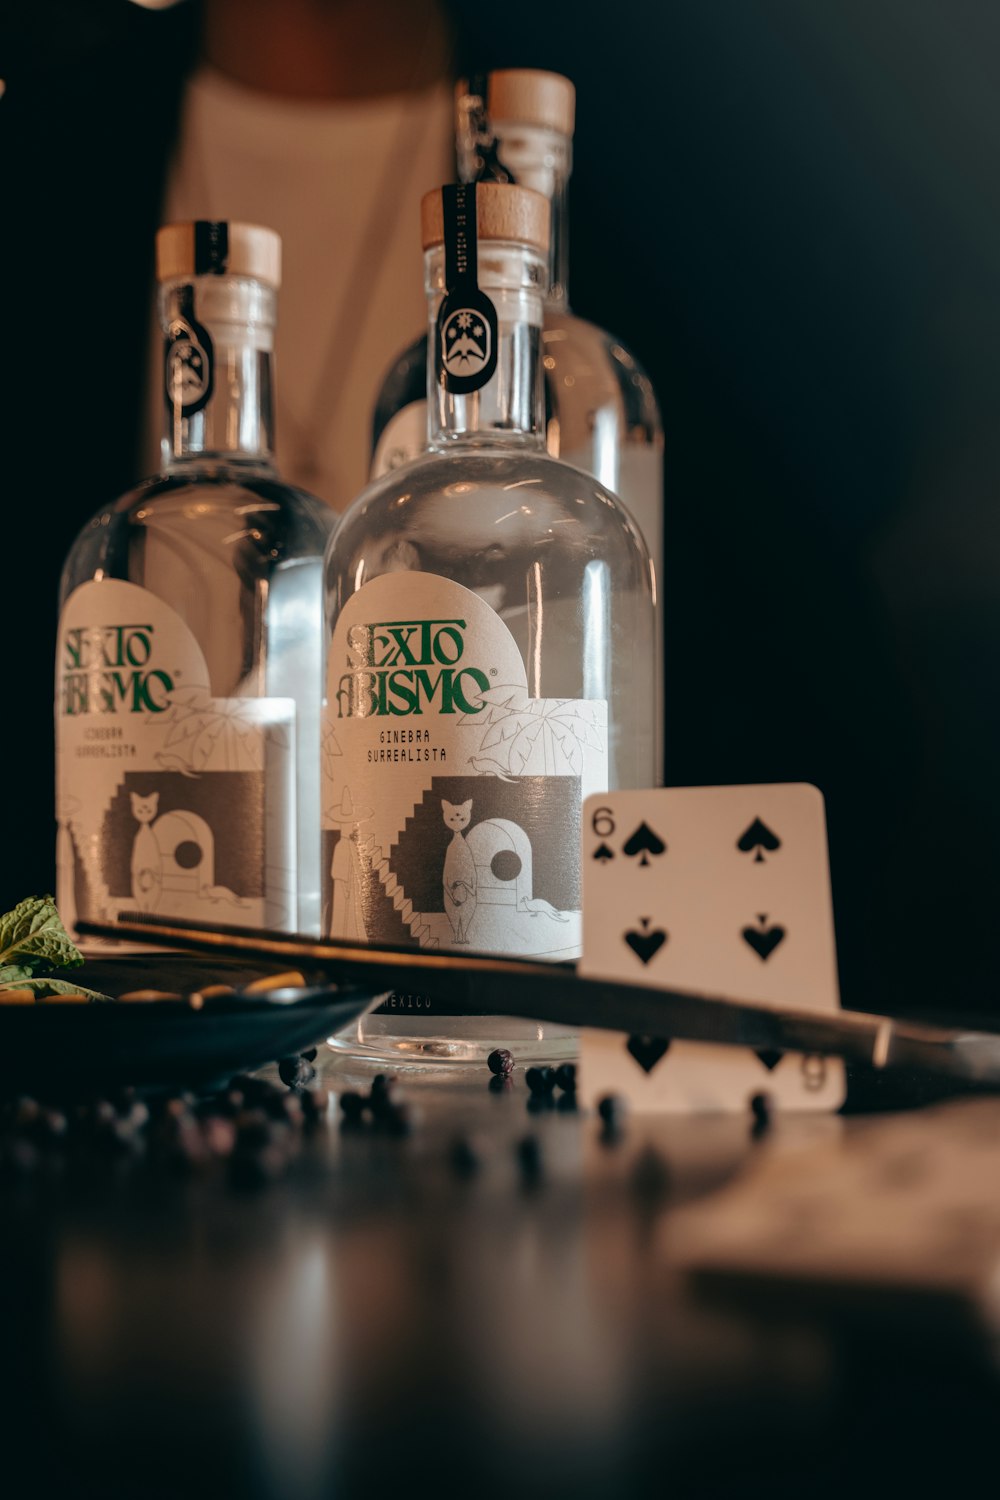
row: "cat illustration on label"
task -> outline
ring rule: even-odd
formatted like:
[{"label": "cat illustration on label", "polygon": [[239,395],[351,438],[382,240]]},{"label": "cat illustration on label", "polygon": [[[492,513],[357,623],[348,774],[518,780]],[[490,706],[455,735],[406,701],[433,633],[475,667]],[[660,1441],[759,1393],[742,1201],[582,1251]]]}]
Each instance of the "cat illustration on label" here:
[{"label": "cat illustration on label", "polygon": [[131,876],[132,894],[140,912],[153,912],[157,909],[162,887],[162,859],[159,844],[151,825],[157,814],[158,792],[142,796],[131,792],[131,811],[139,826],[134,839],[131,858]]},{"label": "cat illustration on label", "polygon": [[163,897],[164,909],[180,913],[186,904],[184,897],[200,902],[225,902],[236,907],[246,907],[249,903],[230,889],[214,882],[215,854],[213,833],[205,819],[198,814],[185,809],[174,809],[157,817],[159,792],[142,795],[130,792],[132,813],[139,825],[134,839],[131,858],[131,877],[132,895],[140,911],[152,912],[158,909]]},{"label": "cat illustration on label", "polygon": [[490,817],[471,827],[473,798],[457,805],[441,798],[444,824],[453,830],[453,837],[445,852],[443,874],[444,904],[456,946],[470,943],[469,931],[479,911],[483,942],[496,941],[495,924],[504,920],[503,908],[509,908],[508,917],[514,913],[566,924],[570,917],[543,898],[532,896],[532,852],[529,837],[517,823],[502,817]]},{"label": "cat illustration on label", "polygon": [[453,830],[453,837],[446,850],[443,870],[444,904],[456,944],[468,945],[468,928],[477,909],[476,865],[474,857],[463,835],[471,820],[472,798],[456,805],[442,798],[442,807],[445,826]]}]

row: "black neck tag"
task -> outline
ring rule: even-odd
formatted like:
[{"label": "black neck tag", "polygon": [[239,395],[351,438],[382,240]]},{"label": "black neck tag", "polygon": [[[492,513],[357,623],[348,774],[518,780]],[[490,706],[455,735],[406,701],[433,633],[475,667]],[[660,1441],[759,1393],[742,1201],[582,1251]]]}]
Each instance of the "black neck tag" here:
[{"label": "black neck tag", "polygon": [[217,275],[227,274],[229,251],[228,223],[224,221],[196,221],[194,225],[194,271],[196,275],[210,274]]},{"label": "black neck tag", "polygon": [[475,137],[478,162],[476,181],[483,182],[516,183],[515,175],[500,159],[497,139],[487,111],[488,74],[481,72],[470,74],[468,84],[468,97],[476,102],[470,110],[470,127]]},{"label": "black neck tag", "polygon": [[193,288],[185,286],[178,289],[178,309],[168,323],[165,341],[164,372],[164,394],[167,407],[172,414],[187,418],[202,410],[211,398],[214,387],[214,347],[209,331],[194,318]]},{"label": "black neck tag", "polygon": [[485,386],[496,371],[498,322],[493,302],[479,289],[476,205],[476,184],[449,184],[442,189],[443,202],[446,290],[437,317],[435,347],[435,367],[438,383],[451,394],[469,394]]}]

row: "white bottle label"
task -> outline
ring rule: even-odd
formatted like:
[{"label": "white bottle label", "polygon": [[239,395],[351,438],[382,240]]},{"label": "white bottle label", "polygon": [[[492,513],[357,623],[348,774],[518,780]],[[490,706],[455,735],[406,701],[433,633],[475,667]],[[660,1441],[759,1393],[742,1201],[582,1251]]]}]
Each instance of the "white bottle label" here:
[{"label": "white bottle label", "polygon": [[175,612],[149,591],[118,579],[83,583],[68,599],[59,620],[55,688],[59,908],[68,927],[81,916],[106,921],[126,911],[295,930],[296,923],[295,796],[295,706],[292,698],[212,697],[207,666],[194,636]]},{"label": "white bottle label", "polygon": [[417,572],[385,575],[365,585],[343,608],[332,637],[323,738],[323,810],[325,866],[330,876],[328,931],[334,938],[564,959],[579,954],[581,934],[580,823],[583,798],[607,787],[607,713],[605,701],[532,698],[521,653],[507,626],[481,597],[445,578]]}]

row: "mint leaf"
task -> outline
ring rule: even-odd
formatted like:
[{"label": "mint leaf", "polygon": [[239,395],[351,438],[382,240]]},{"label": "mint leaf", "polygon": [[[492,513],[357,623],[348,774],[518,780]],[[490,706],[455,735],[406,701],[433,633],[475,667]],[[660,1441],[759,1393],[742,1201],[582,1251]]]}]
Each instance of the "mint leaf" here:
[{"label": "mint leaf", "polygon": [[106,1002],[113,1003],[113,997],[70,982],[46,977],[22,980],[17,987],[33,990],[36,1001],[43,1001],[47,996],[63,994],[81,994],[91,1002]]},{"label": "mint leaf", "polygon": [[0,984],[9,987],[28,979],[41,968],[77,967],[83,963],[83,956],[72,942],[62,923],[52,896],[26,898],[11,911],[0,917]]}]

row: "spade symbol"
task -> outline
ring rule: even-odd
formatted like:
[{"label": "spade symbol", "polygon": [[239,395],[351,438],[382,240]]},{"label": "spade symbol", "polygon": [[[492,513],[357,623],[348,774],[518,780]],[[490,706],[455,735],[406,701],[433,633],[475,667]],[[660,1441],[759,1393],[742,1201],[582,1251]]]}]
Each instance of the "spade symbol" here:
[{"label": "spade symbol", "polygon": [[742,929],[741,934],[744,940],[757,954],[762,961],[766,961],[786,936],[786,930],[779,925],[767,928],[767,914],[758,914],[760,929],[749,926]]},{"label": "spade symbol", "polygon": [[760,818],[755,818],[737,842],[738,849],[746,854],[755,849],[754,862],[765,862],[764,850],[775,852],[781,845],[781,839],[765,825]]},{"label": "spade symbol", "polygon": [[613,852],[606,844],[601,843],[594,852],[592,858],[600,862],[605,863],[615,858]]},{"label": "spade symbol", "polygon": [[644,917],[639,919],[641,931],[632,929],[624,933],[624,940],[644,965],[648,964],[658,951],[668,941],[668,933],[662,929],[650,929],[651,918]]},{"label": "spade symbol", "polygon": [[627,1042],[627,1051],[647,1074],[651,1072],[667,1052],[670,1046],[669,1039],[632,1035]]},{"label": "spade symbol", "polygon": [[769,1072],[773,1071],[784,1055],[781,1051],[764,1049],[757,1052],[756,1054],[759,1060]]},{"label": "spade symbol", "polygon": [[666,848],[665,844],[644,820],[623,845],[623,852],[630,857],[640,856],[639,861],[640,866],[648,866],[650,862],[649,855],[659,856],[663,854]]}]

